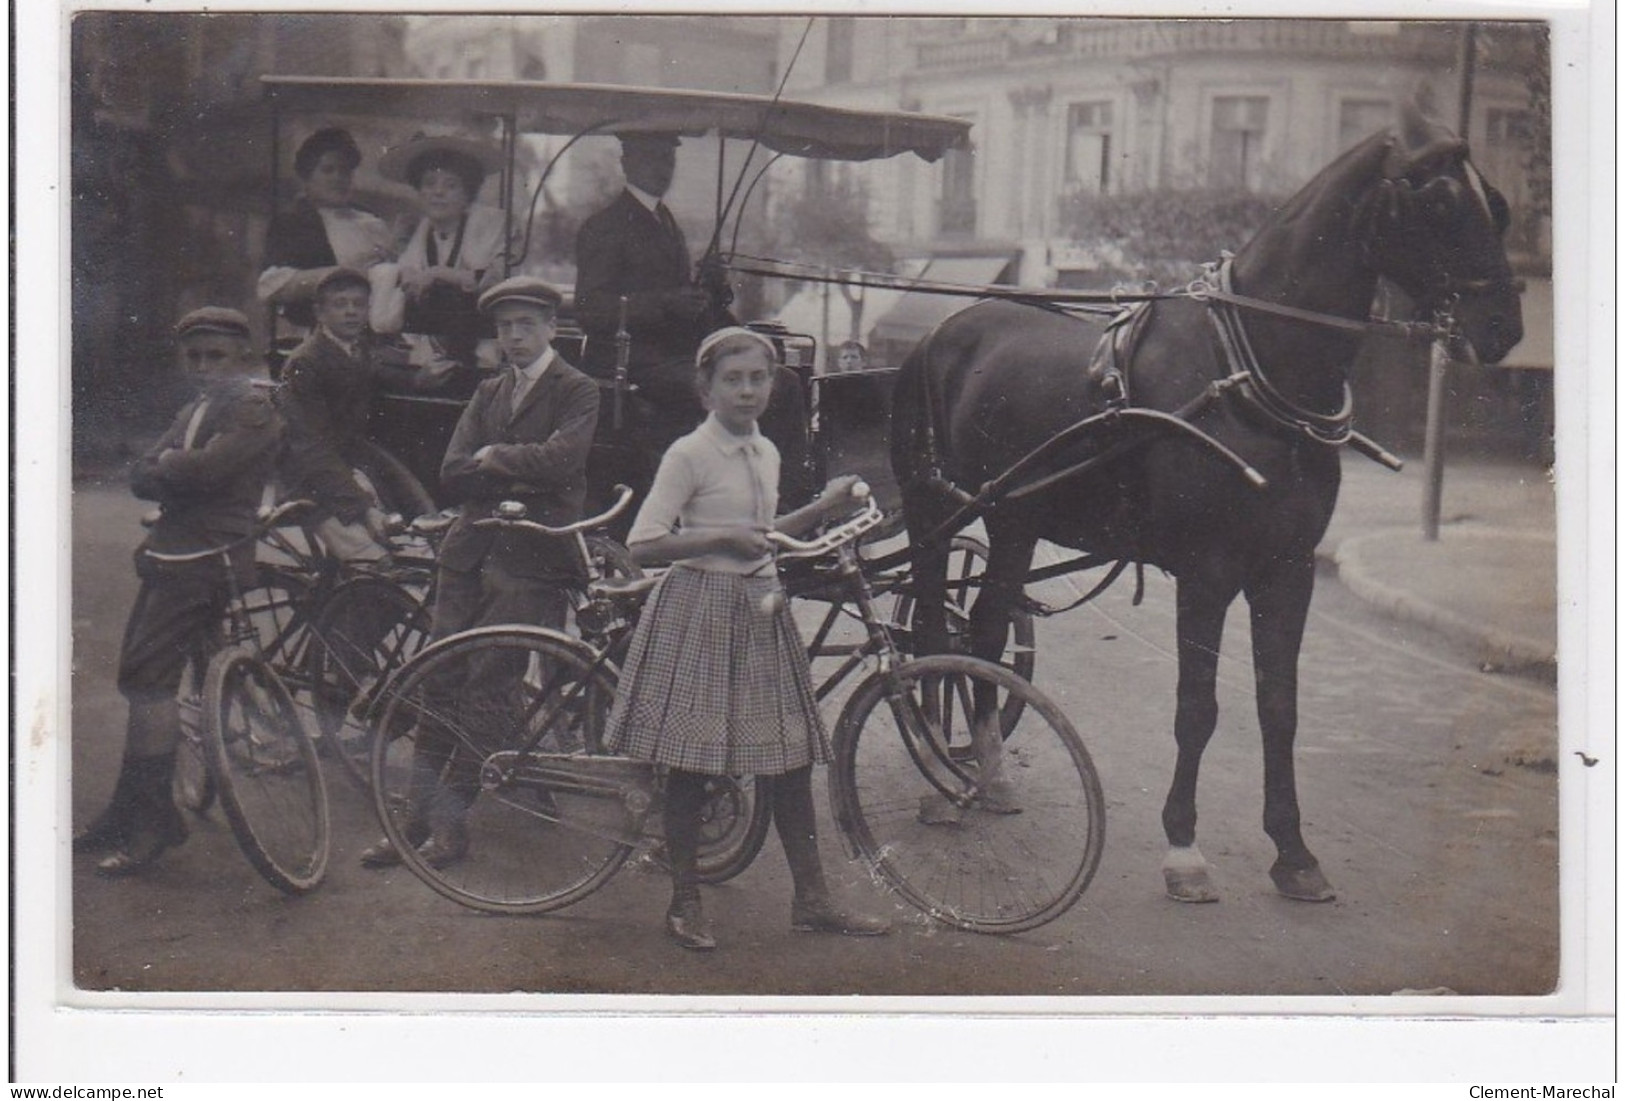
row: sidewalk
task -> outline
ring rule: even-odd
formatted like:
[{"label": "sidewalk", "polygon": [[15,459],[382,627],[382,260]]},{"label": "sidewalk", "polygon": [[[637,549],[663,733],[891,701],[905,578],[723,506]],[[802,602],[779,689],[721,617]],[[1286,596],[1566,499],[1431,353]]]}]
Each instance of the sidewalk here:
[{"label": "sidewalk", "polygon": [[1549,673],[1556,668],[1557,623],[1555,490],[1544,470],[1533,464],[1461,459],[1445,465],[1439,539],[1429,543],[1422,538],[1423,466],[1417,459],[1395,474],[1354,454],[1345,454],[1343,485],[1336,512],[1317,553],[1336,568],[1339,581],[1356,595],[1394,615],[1420,623],[1481,649],[1484,665]]}]

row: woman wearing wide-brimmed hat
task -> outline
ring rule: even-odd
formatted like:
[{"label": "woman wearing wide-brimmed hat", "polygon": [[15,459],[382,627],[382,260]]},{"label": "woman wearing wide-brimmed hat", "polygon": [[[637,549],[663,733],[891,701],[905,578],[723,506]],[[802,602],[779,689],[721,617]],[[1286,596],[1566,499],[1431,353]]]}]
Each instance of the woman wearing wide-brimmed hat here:
[{"label": "woman wearing wide-brimmed hat", "polygon": [[478,293],[505,277],[504,254],[507,243],[507,218],[502,210],[474,202],[487,176],[500,167],[501,152],[488,143],[452,135],[418,136],[385,152],[378,165],[381,175],[410,185],[418,194],[423,215],[400,254],[394,291],[374,312],[375,325],[402,332],[414,346],[413,360],[440,355],[455,361],[469,373],[477,366],[480,341],[489,337],[477,308]]}]

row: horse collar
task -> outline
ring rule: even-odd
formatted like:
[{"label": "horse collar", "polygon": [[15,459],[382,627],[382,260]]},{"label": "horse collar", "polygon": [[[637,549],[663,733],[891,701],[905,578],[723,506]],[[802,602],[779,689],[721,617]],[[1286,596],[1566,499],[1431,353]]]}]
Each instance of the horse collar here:
[{"label": "horse collar", "polygon": [[1269,380],[1251,344],[1237,306],[1227,300],[1232,296],[1230,259],[1226,257],[1218,267],[1216,274],[1219,294],[1207,296],[1206,304],[1228,367],[1227,374],[1240,384],[1226,389],[1264,415],[1269,422],[1325,446],[1341,446],[1349,442],[1352,432],[1353,403],[1351,386],[1344,380],[1341,407],[1336,413],[1326,414],[1304,408],[1281,393]]}]

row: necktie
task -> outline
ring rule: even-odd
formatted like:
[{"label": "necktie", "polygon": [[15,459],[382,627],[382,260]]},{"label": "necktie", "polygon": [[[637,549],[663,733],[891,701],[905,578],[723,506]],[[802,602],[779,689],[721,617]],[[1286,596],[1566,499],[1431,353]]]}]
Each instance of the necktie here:
[{"label": "necktie", "polygon": [[514,385],[512,394],[511,413],[517,414],[532,384],[531,379],[521,368],[513,368],[514,376]]},{"label": "necktie", "polygon": [[656,211],[658,219],[669,238],[676,242],[680,237],[680,231],[669,209],[664,203],[657,204]]}]

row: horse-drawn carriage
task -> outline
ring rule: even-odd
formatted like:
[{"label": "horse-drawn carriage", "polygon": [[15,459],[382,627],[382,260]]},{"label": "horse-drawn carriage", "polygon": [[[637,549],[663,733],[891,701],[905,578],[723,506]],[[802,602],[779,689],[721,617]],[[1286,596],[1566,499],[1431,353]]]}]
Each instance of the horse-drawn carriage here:
[{"label": "horse-drawn carriage", "polygon": [[[498,276],[539,270],[540,200],[566,154],[629,133],[712,139],[717,150],[715,208],[709,243],[700,262],[719,315],[727,306],[725,251],[738,241],[742,218],[764,218],[762,180],[769,166],[785,156],[844,162],[863,162],[912,154],[931,162],[964,143],[970,126],[965,120],[908,112],[858,111],[755,95],[618,86],[510,81],[379,80],[274,76],[263,78],[271,119],[272,181],[280,180],[295,135],[337,123],[386,142],[403,142],[426,129],[476,138],[501,150],[500,169],[484,191],[494,194],[510,229]],[[796,460],[794,475],[805,484],[823,475],[833,456],[842,469],[862,472],[895,505],[884,444],[883,400],[889,379],[825,376],[817,372],[818,339],[764,319],[745,317],[743,322],[771,336],[802,390],[800,438],[780,447]],[[383,397],[369,427],[397,509],[418,512],[438,496],[439,462],[466,398],[391,392]],[[600,381],[603,391],[598,469],[617,469],[614,450],[640,446],[635,433],[620,426],[622,406],[635,400],[637,386],[624,373],[624,361],[636,348],[622,350],[622,370]],[[567,294],[556,344],[568,360],[582,363],[588,338],[572,313],[573,295]],[[535,181],[522,178],[530,138],[556,139]],[[595,488],[594,502],[607,503],[615,478],[606,475]],[[820,408],[841,411],[833,421],[817,416]],[[280,204],[279,188],[273,181],[272,204]]]},{"label": "horse-drawn carriage", "polygon": [[[1188,902],[1217,897],[1195,842],[1195,789],[1201,754],[1216,725],[1215,676],[1225,611],[1239,593],[1249,600],[1265,767],[1265,827],[1280,852],[1271,878],[1287,897],[1321,901],[1334,895],[1300,833],[1294,770],[1298,655],[1314,578],[1313,553],[1335,505],[1344,444],[1384,463],[1392,459],[1354,430],[1347,372],[1364,334],[1391,323],[1369,319],[1379,278],[1401,286],[1430,319],[1405,328],[1446,355],[1473,349],[1485,362],[1500,359],[1522,336],[1518,295],[1501,242],[1508,211],[1454,136],[1409,111],[1401,123],[1354,146],[1285,203],[1250,243],[1183,289],[1122,295],[981,288],[983,298],[926,337],[903,364],[888,402],[840,400],[847,376],[815,377],[816,343],[806,335],[772,332],[807,391],[816,426],[809,451],[818,475],[858,470],[883,490],[883,504],[901,504],[909,545],[869,557],[863,567],[899,596],[897,618],[915,655],[960,647],[1031,676],[1032,603],[1023,590],[1033,579],[1097,567],[1106,571],[1094,594],[1130,567],[1156,566],[1178,577],[1178,761],[1162,815],[1170,849],[1163,871],[1169,895]],[[500,190],[515,209],[515,149],[520,133],[570,135],[570,141],[627,130],[719,134],[784,154],[857,160],[914,152],[930,161],[966,138],[963,121],[912,114],[845,111],[761,97],[567,85],[269,79],[274,114],[450,120],[499,132],[508,159]],[[375,421],[378,439],[400,447],[432,496],[432,458],[459,411],[455,400],[391,396]],[[1004,741],[1020,716],[977,694],[972,743],[943,749],[987,787],[1021,749]],[[707,260],[727,271],[726,228],[753,160],[730,169],[720,142],[716,220]],[[1080,556],[1036,572],[1030,565],[1038,539],[1079,550]],[[606,380],[611,406],[625,396],[625,377]],[[982,522],[987,544],[965,541],[964,527]]]}]

